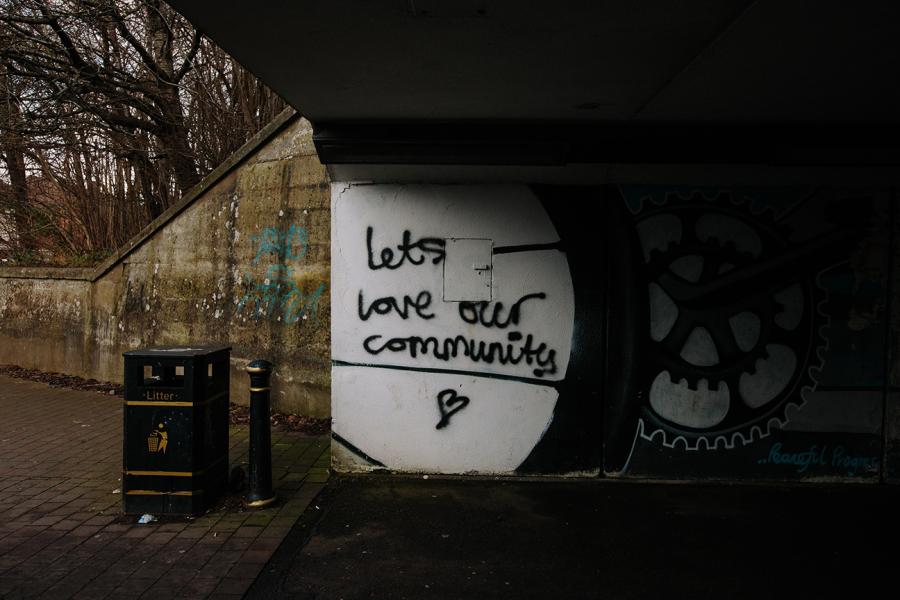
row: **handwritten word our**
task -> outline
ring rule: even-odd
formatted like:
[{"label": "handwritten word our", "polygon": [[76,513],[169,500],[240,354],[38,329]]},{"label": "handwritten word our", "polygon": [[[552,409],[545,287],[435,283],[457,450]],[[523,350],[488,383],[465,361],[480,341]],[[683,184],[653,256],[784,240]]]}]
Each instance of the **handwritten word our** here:
[{"label": "handwritten word our", "polygon": [[306,256],[309,243],[309,235],[307,229],[292,224],[286,229],[278,229],[274,227],[267,227],[259,233],[251,236],[251,240],[257,243],[257,251],[252,263],[257,264],[260,259],[269,254],[275,255],[280,263],[299,260]]},{"label": "handwritten word our", "polygon": [[518,325],[521,317],[521,307],[524,302],[530,299],[546,299],[546,294],[542,292],[524,295],[511,306],[504,320],[503,315],[504,306],[502,302],[491,303],[486,301],[476,302],[459,302],[459,315],[462,320],[471,324],[480,324],[488,328],[496,326],[501,329],[506,328],[511,324]]},{"label": "handwritten word our", "polygon": [[321,283],[314,291],[304,294],[297,285],[291,268],[283,265],[274,265],[269,267],[263,281],[255,284],[241,299],[236,306],[236,314],[240,315],[244,308],[248,306],[250,316],[281,316],[286,323],[294,323],[301,319],[310,319],[317,320],[319,301],[325,290],[325,284]]}]

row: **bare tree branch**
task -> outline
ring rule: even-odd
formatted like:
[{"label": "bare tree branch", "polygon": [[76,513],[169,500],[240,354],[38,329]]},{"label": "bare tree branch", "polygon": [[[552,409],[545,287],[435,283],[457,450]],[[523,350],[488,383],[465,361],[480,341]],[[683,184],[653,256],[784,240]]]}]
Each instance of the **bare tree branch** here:
[{"label": "bare tree branch", "polygon": [[285,106],[282,100],[248,74],[161,0],[2,0],[0,14],[0,215],[16,210],[16,252],[43,257],[109,251],[125,241],[243,143]]}]

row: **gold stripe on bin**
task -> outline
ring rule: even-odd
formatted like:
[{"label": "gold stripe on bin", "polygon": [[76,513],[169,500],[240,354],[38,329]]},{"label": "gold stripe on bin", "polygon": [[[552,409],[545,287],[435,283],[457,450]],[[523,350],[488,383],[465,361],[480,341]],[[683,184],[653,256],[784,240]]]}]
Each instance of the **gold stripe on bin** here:
[{"label": "gold stripe on bin", "polygon": [[259,387],[257,388],[251,387],[249,392],[259,392],[270,391],[271,387]]},{"label": "gold stripe on bin", "polygon": [[220,393],[200,402],[189,402],[179,401],[173,402],[155,401],[133,400],[125,400],[125,406],[141,406],[164,407],[197,407],[206,405],[226,396],[227,392],[220,392]]},{"label": "gold stripe on bin", "polygon": [[174,471],[152,470],[130,470],[126,469],[122,472],[126,475],[139,476],[156,476],[163,477],[167,476],[174,477],[198,477],[203,475],[214,467],[218,466],[225,458],[224,454],[202,470],[198,471]]},{"label": "gold stripe on bin", "polygon": [[140,476],[159,476],[182,477],[191,477],[199,475],[203,473],[203,471],[197,472],[175,471],[157,471],[135,470],[124,470],[125,475]]},{"label": "gold stripe on bin", "polygon": [[195,490],[166,492],[150,490],[128,490],[125,495],[160,495],[183,496],[189,496],[202,495],[204,490]]},{"label": "gold stripe on bin", "polygon": [[170,402],[148,401],[125,401],[126,406],[142,406],[165,407],[191,407],[201,405],[201,403],[187,402]]},{"label": "gold stripe on bin", "polygon": [[245,368],[246,372],[251,373],[258,373],[269,372],[271,369],[256,367],[251,367],[249,366]]}]

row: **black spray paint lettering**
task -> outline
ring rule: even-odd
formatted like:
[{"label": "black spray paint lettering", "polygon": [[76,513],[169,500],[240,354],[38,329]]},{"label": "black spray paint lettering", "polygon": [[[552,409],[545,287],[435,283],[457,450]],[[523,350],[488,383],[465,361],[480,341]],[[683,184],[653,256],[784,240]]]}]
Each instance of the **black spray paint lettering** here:
[{"label": "black spray paint lettering", "polygon": [[446,427],[449,423],[451,416],[463,409],[469,404],[470,400],[467,396],[458,395],[456,391],[451,389],[445,389],[438,393],[437,398],[437,402],[441,417],[436,427],[438,430]]},{"label": "black spray paint lettering", "polygon": [[546,299],[546,294],[542,292],[524,295],[511,306],[505,320],[502,318],[504,306],[502,302],[493,303],[492,311],[490,308],[492,303],[486,301],[478,302],[459,302],[459,310],[460,319],[471,324],[480,324],[489,328],[494,326],[503,329],[511,325],[518,325],[521,317],[521,306],[528,299]]},{"label": "black spray paint lettering", "polygon": [[378,341],[384,336],[373,335],[366,338],[363,343],[364,350],[371,355],[377,355],[385,351],[400,353],[407,352],[411,358],[416,358],[420,355],[430,355],[441,361],[448,361],[457,357],[461,354],[474,362],[493,363],[517,365],[524,361],[528,366],[537,365],[533,372],[536,377],[555,374],[557,370],[555,359],[556,351],[548,348],[544,342],[535,347],[533,336],[529,334],[524,339],[520,332],[509,332],[508,341],[517,343],[486,342],[467,338],[461,335],[440,340],[435,337],[426,337],[412,336],[391,338],[382,343]]},{"label": "black spray paint lettering", "polygon": [[434,318],[435,314],[424,312],[431,306],[432,296],[429,291],[422,291],[414,298],[404,294],[402,301],[398,301],[395,297],[391,296],[376,299],[366,307],[362,290],[358,296],[358,314],[360,319],[364,321],[368,320],[373,312],[379,315],[385,315],[393,311],[397,313],[404,320],[408,319],[410,314],[410,308],[414,309],[416,316],[426,320]]},{"label": "black spray paint lettering", "polygon": [[438,238],[422,238],[415,242],[411,242],[411,233],[408,229],[403,232],[402,242],[395,247],[399,253],[399,258],[393,249],[388,247],[381,249],[378,255],[381,263],[376,263],[372,247],[373,227],[369,226],[366,232],[368,259],[368,265],[371,270],[386,268],[390,270],[398,269],[407,261],[414,265],[422,265],[426,259],[426,254],[434,254],[433,264],[439,264],[445,256],[445,240]]}]

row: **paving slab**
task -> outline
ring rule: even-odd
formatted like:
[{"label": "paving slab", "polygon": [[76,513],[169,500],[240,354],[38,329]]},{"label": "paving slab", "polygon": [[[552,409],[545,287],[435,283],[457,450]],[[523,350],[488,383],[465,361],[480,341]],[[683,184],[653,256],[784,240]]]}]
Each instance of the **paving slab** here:
[{"label": "paving slab", "polygon": [[[272,431],[274,487],[279,500],[274,506],[258,511],[243,511],[235,497],[197,518],[170,517],[143,526],[136,523],[137,517],[121,515],[122,427],[122,401],[119,397],[66,389],[0,376],[0,598],[151,598],[170,597],[203,598],[224,594],[239,597],[246,591],[328,477],[329,445],[327,437]],[[230,428],[230,466],[246,465],[249,439],[246,425]]]}]

